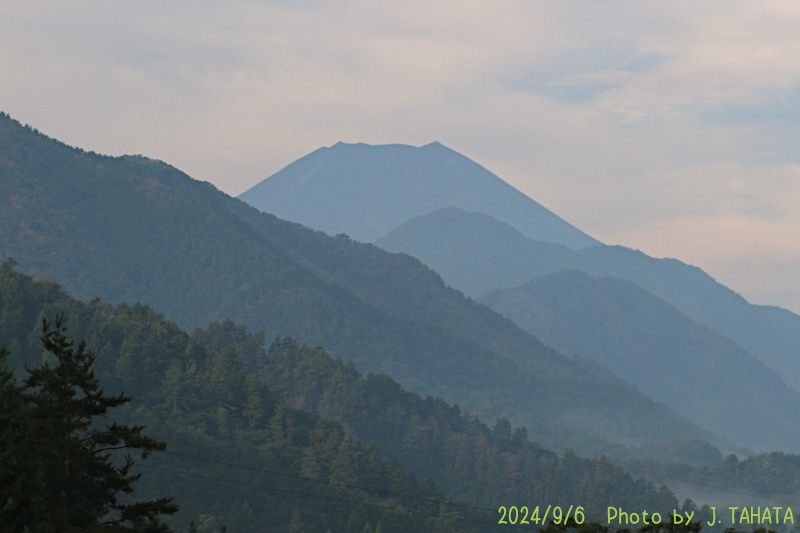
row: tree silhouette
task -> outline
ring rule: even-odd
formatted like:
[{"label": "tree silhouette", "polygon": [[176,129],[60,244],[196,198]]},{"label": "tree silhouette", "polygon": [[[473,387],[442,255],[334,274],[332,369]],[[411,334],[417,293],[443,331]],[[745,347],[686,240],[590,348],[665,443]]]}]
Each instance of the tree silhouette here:
[{"label": "tree silhouette", "polygon": [[167,444],[142,434],[144,427],[102,423],[110,410],[130,402],[131,398],[124,395],[106,396],[93,370],[94,355],[87,350],[85,340],[76,348],[66,335],[63,315],[57,317],[54,329],[48,320],[43,319],[42,344],[54,360],[43,363],[40,368],[31,369],[22,389],[26,400],[30,426],[29,438],[36,450],[33,459],[37,471],[43,474],[42,493],[26,496],[39,505],[38,522],[31,529],[35,531],[110,531],[146,533],[169,532],[160,515],[176,513],[179,508],[166,498],[144,502],[120,503],[119,495],[133,493],[133,485],[141,475],[131,473],[134,462],[130,454],[119,456],[124,451],[138,451],[142,460],[154,451],[163,451]]}]

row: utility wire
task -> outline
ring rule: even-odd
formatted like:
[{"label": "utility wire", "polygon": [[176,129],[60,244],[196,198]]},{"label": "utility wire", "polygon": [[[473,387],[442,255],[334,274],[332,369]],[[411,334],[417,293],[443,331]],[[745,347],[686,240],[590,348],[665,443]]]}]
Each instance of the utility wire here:
[{"label": "utility wire", "polygon": [[217,460],[183,453],[164,451],[163,453],[176,456],[198,460],[252,471],[264,473],[328,485],[337,486],[349,489],[360,490],[373,493],[420,501],[442,505],[446,505],[466,508],[481,511],[496,513],[495,509],[480,507],[459,503],[427,498],[375,489],[367,488],[363,486],[340,483],[322,480],[304,476],[278,472],[270,470]]},{"label": "utility wire", "polygon": [[[328,485],[342,487],[348,489],[369,492],[411,500],[415,500],[440,505],[448,505],[478,511],[494,513],[499,512],[494,509],[433,499],[369,488],[363,486],[340,483],[316,479],[309,477],[278,472],[270,470],[178,452],[165,451],[166,454],[253,471]],[[765,497],[740,491],[674,478],[663,476],[669,479],[734,493],[792,505],[799,505],[795,502]],[[586,460],[630,470],[651,474],[647,472],[632,468],[628,468],[606,462],[604,463],[595,459],[586,459]],[[311,497],[318,497],[309,494],[257,486],[264,489],[303,495]],[[178,472],[187,475],[217,479],[197,474]],[[147,467],[170,471],[166,468],[143,465]],[[369,505],[387,509],[394,509],[389,507],[370,504]],[[358,503],[353,501],[335,500],[350,503]],[[241,483],[228,480],[219,480],[234,483]],[[502,442],[508,442],[498,439],[492,439]],[[469,434],[461,430],[453,430]],[[550,452],[561,456],[558,452]]]},{"label": "utility wire", "polygon": [[[657,474],[633,467],[620,465],[594,458],[583,458],[579,459],[610,466],[652,477],[658,477],[697,486],[760,499],[793,505],[800,505],[800,502],[795,502],[754,494],[739,490],[711,485],[661,474]],[[358,405],[337,399],[337,403],[357,409],[361,409],[383,417],[394,418],[415,423],[422,423],[434,428],[448,430],[452,432],[475,436],[481,436],[491,441],[502,443],[508,445],[509,441],[494,437],[478,432],[452,428],[447,426],[410,417],[382,412],[363,405]],[[299,395],[313,397],[320,401],[325,398],[321,395],[307,392],[289,391]],[[551,453],[563,459],[567,453],[549,450],[542,448],[537,448],[544,453]],[[286,390],[277,389],[282,393]]]},{"label": "utility wire", "polygon": [[[363,486],[332,482],[309,477],[272,471],[240,464],[223,461],[177,452],[164,451],[163,453],[171,455],[253,471],[324,484],[390,496],[412,500],[422,501],[439,505],[446,505],[479,511],[494,513],[499,512],[494,509],[422,497],[370,488]],[[735,490],[695,483],[701,486],[743,495],[791,505],[800,505],[800,503],[757,495]],[[692,482],[676,478],[670,478],[679,481],[690,483]]]},{"label": "utility wire", "polygon": [[[364,491],[411,500],[415,500],[440,505],[445,505],[478,511],[496,513],[494,509],[386,491],[359,486],[316,479],[309,477],[279,472],[177,452],[164,451],[166,454],[238,468],[317,483]],[[800,505],[800,503],[768,497],[728,488],[711,485],[666,475],[658,474],[639,469],[590,458],[578,458],[584,460],[649,476],[662,478],[715,490],[792,505]],[[435,429],[441,429],[472,436],[479,436],[498,443],[509,444],[508,440],[500,439],[481,432],[458,429],[419,418],[387,413],[366,407],[337,399],[335,401],[339,404],[362,410],[387,418],[393,418],[426,425]],[[244,485],[262,489],[333,500],[345,503],[361,503],[356,502],[255,485],[184,472],[170,470],[166,468],[140,464],[140,466],[225,482]],[[323,396],[312,393],[277,389],[284,393],[289,392],[294,394],[324,400]],[[373,507],[446,517],[446,515],[432,515],[428,513],[399,509],[373,504],[365,504]],[[566,453],[538,448],[543,453],[549,453],[562,458],[566,457]],[[503,525],[469,519],[465,519],[475,522],[494,525]]]},{"label": "utility wire", "polygon": [[519,525],[505,524],[501,524],[463,517],[400,508],[377,504],[356,501],[289,490],[270,487],[199,474],[186,472],[157,466],[142,464],[138,464],[138,466],[155,470],[184,475],[212,481],[217,481],[270,491],[302,496],[355,505],[361,505],[391,511],[422,515],[437,518],[465,521],[486,525],[496,526],[513,527],[520,530],[538,531],[538,528],[527,528]]},{"label": "utility wire", "polygon": [[[524,527],[526,524],[504,524],[469,518],[461,516],[455,516],[428,512],[344,499],[277,488],[199,474],[139,463],[137,466],[170,473],[185,475],[211,481],[217,481],[269,491],[302,496],[336,502],[370,507],[390,511],[421,515],[436,518],[470,522],[485,525],[506,527],[513,527],[517,530],[539,531],[540,527]],[[248,468],[241,465],[231,464],[184,454],[173,454],[237,467]],[[398,495],[405,498],[420,499],[435,503],[447,504],[448,502]],[[621,526],[613,526],[609,524],[607,527],[610,531],[625,530],[629,529]],[[478,510],[498,512],[490,509],[468,506],[463,506]],[[371,490],[356,486],[349,486],[345,488],[368,491]],[[172,526],[188,531],[190,529],[180,526]],[[541,527],[546,527],[543,519]],[[561,518],[565,523],[567,518]],[[552,518],[550,523],[556,523]],[[335,486],[340,484],[331,483]]]},{"label": "utility wire", "polygon": [[[166,454],[248,470],[350,489],[357,490],[440,505],[448,505],[478,511],[496,513],[494,509],[427,498],[359,486],[316,479],[309,477],[285,473],[178,452],[165,451]],[[209,480],[219,481],[271,491],[298,495],[350,504],[363,505],[391,511],[398,511],[435,517],[462,520],[488,525],[513,526],[509,524],[500,524],[462,517],[454,517],[436,513],[431,513],[323,496],[252,484],[143,464],[138,464],[142,467],[196,477]],[[509,441],[493,437],[484,433],[466,431],[408,417],[380,412],[361,405],[338,401],[338,403],[365,410],[382,416],[400,419],[417,423],[421,422],[432,427],[473,436],[481,436],[489,440],[508,444]],[[710,485],[665,475],[661,475],[663,478],[727,492],[798,506],[797,502],[766,497],[732,489]],[[584,460],[654,476],[653,473],[631,467],[627,467],[596,459],[582,458]],[[542,452],[564,457],[564,453],[541,449]],[[318,395],[304,392],[296,393],[323,399]],[[537,530],[514,525],[518,529]],[[619,529],[611,527],[612,530]]]}]

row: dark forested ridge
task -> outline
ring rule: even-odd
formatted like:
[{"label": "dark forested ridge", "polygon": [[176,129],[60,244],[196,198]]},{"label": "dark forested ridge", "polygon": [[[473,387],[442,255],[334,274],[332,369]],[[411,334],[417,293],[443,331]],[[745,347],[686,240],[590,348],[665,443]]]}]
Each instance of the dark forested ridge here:
[{"label": "dark forested ridge", "polygon": [[124,423],[146,424],[148,433],[168,442],[167,453],[154,455],[140,466],[143,477],[136,487],[136,499],[169,494],[182,509],[170,522],[179,525],[195,520],[205,532],[226,525],[228,530],[246,533],[267,530],[296,531],[371,532],[429,531],[495,531],[498,505],[583,504],[588,517],[600,520],[607,504],[667,511],[679,505],[670,491],[634,477],[603,461],[590,461],[566,452],[562,457],[529,442],[525,430],[500,419],[490,429],[474,416],[439,399],[407,393],[387,375],[361,376],[351,364],[331,358],[323,349],[301,346],[289,338],[278,339],[265,351],[262,334],[253,335],[231,321],[216,322],[189,335],[142,304],[112,306],[98,299],[85,304],[72,299],[56,285],[14,272],[10,263],[0,266],[0,342],[12,347],[11,363],[20,373],[23,366],[36,367],[43,356],[39,337],[41,317],[64,312],[72,339],[85,338],[95,355],[96,374],[111,395],[123,390],[135,400],[118,415]]},{"label": "dark forested ridge", "polygon": [[742,346],[775,372],[791,387],[800,392],[800,316],[781,308],[751,304],[738,294],[717,282],[702,270],[674,259],[655,259],[641,252],[620,246],[593,246],[574,251],[556,244],[534,241],[507,224],[481,213],[469,213],[452,207],[415,218],[378,240],[376,244],[390,251],[407,253],[420,259],[441,274],[447,283],[476,298],[491,289],[508,288],[526,283],[536,276],[567,269],[584,271],[595,277],[611,276],[630,280],[663,299],[693,319],[714,329]]},{"label": "dark forested ridge", "polygon": [[[0,204],[0,255],[18,260],[22,271],[53,278],[80,298],[102,297],[114,303],[142,301],[190,328],[228,317],[270,338],[277,334],[291,335],[308,344],[324,344],[331,352],[353,359],[363,372],[386,372],[414,391],[440,395],[492,420],[504,415],[516,424],[527,424],[543,443],[600,453],[612,446],[601,438],[626,443],[709,436],[664,406],[653,402],[606,370],[590,367],[558,354],[495,313],[444,287],[438,277],[417,262],[339,237],[333,237],[281,223],[160,162],[137,156],[107,157],[70,148],[4,116],[0,117],[0,196],[9,200]],[[288,241],[281,232],[295,232]]]},{"label": "dark forested ridge", "polygon": [[[201,531],[217,531],[224,525],[228,530],[246,533],[269,530],[357,532],[394,531],[488,531],[484,525],[447,517],[467,517],[471,510],[450,506],[430,481],[419,483],[398,465],[388,463],[373,446],[364,445],[340,425],[311,412],[290,407],[264,383],[254,379],[241,362],[234,343],[218,343],[215,351],[201,341],[208,333],[200,331],[191,337],[144,305],[113,307],[97,299],[87,304],[73,300],[50,282],[33,282],[31,277],[15,274],[8,263],[0,268],[0,317],[2,343],[12,346],[11,363],[21,373],[21,366],[37,367],[42,357],[39,316],[65,312],[72,338],[86,338],[96,357],[95,369],[103,385],[115,394],[123,389],[136,400],[119,414],[119,420],[146,425],[149,433],[169,442],[168,450],[141,464],[142,478],[137,485],[135,497],[145,500],[152,495],[171,494],[182,510],[168,522],[185,529],[193,519]],[[13,463],[0,462],[0,478],[4,479]],[[480,522],[491,521],[484,511]]]},{"label": "dark forested ridge", "polygon": [[630,506],[665,508],[677,503],[669,492],[641,480],[636,481],[621,469],[602,461],[583,459],[568,451],[561,456],[531,443],[524,427],[514,429],[506,419],[498,419],[491,429],[470,413],[430,396],[426,398],[405,391],[387,375],[371,374],[365,379],[342,361],[330,358],[321,347],[298,346],[291,338],[273,342],[259,372],[272,387],[283,392],[288,400],[346,424],[361,439],[377,444],[387,455],[399,461],[419,476],[433,475],[439,485],[453,498],[484,507],[496,508],[508,501],[524,501],[543,506],[557,502],[581,501],[590,516],[600,516],[612,502],[624,500]]},{"label": "dark forested ridge", "polygon": [[564,353],[578,354],[598,360],[650,396],[673,407],[702,427],[708,428],[729,441],[758,451],[775,450],[800,451],[800,429],[784,421],[800,418],[800,395],[790,388],[756,358],[729,339],[688,317],[664,301],[629,281],[617,278],[596,279],[580,271],[563,271],[535,278],[524,286],[492,291],[483,298],[484,302]]}]

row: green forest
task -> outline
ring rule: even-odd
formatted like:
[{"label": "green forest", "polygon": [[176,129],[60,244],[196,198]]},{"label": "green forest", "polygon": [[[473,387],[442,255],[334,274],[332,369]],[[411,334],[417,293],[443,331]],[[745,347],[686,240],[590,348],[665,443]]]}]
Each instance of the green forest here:
[{"label": "green forest", "polygon": [[[385,374],[359,375],[352,363],[330,357],[322,347],[308,347],[288,338],[277,338],[266,348],[263,334],[252,334],[231,321],[216,322],[188,334],[143,304],[113,306],[98,299],[84,303],[71,298],[55,283],[16,272],[10,260],[0,267],[0,336],[10,352],[3,376],[4,401],[19,408],[4,411],[3,450],[26,452],[27,412],[35,402],[37,388],[30,385],[37,372],[55,368],[53,349],[42,342],[42,321],[63,314],[65,333],[92,362],[90,371],[114,407],[113,423],[141,432],[151,456],[131,467],[127,477],[142,474],[132,495],[122,493],[116,507],[101,507],[108,512],[136,502],[159,502],[168,512],[167,497],[181,510],[162,517],[171,527],[194,525],[200,531],[327,531],[495,531],[499,505],[584,505],[588,519],[601,520],[607,505],[668,510],[681,507],[668,489],[633,477],[611,464],[548,451],[527,439],[525,428],[514,428],[502,418],[489,428],[475,416],[442,400],[409,393]],[[40,479],[40,491],[58,490],[46,481],[59,458],[43,451],[35,460],[3,460],[3,479]],[[3,495],[3,517],[18,515],[14,507],[52,499],[27,487],[26,503],[7,490]],[[24,477],[7,468],[39,462],[40,476]],[[72,432],[78,435],[100,427],[75,427]],[[124,461],[124,456],[113,452],[111,461]]]},{"label": "green forest", "polygon": [[[440,399],[409,393],[385,374],[360,375],[352,363],[331,356],[320,346],[299,345],[292,337],[276,338],[267,347],[263,333],[253,334],[231,321],[214,322],[189,334],[142,304],[113,306],[97,299],[84,304],[70,297],[55,283],[16,272],[10,260],[0,267],[0,337],[12,353],[3,356],[19,378],[4,370],[4,404],[20,406],[20,411],[4,410],[3,449],[25,451],[25,445],[8,446],[24,432],[26,402],[30,404],[32,369],[54,365],[52,352],[42,342],[42,320],[64,313],[70,339],[87,339],[85,350],[93,353],[92,370],[109,397],[134,397],[116,406],[114,421],[135,428],[145,426],[153,456],[133,467],[128,475],[141,474],[131,501],[123,493],[118,506],[170,497],[181,511],[163,517],[172,527],[194,523],[199,531],[259,531],[281,528],[287,531],[418,531],[492,531],[500,505],[583,505],[590,520],[602,521],[607,507],[642,508],[668,513],[671,509],[695,507],[689,502],[680,503],[666,487],[634,476],[604,460],[583,459],[572,453],[556,454],[529,440],[526,430],[500,418],[490,427],[474,415]],[[700,480],[722,482],[766,496],[795,489],[783,483],[773,455],[739,461],[734,457],[715,470],[681,467]],[[7,470],[7,465],[30,461],[3,460],[3,479],[38,479]],[[781,454],[786,474],[800,468],[800,457]],[[14,494],[4,492],[4,512],[17,517]],[[40,472],[60,471],[46,465],[54,458],[40,457]],[[655,463],[646,465],[653,472],[676,468]],[[168,443],[165,452],[157,453],[161,441]],[[697,510],[697,518],[707,518],[707,510]],[[37,491],[21,487],[29,496]]]}]

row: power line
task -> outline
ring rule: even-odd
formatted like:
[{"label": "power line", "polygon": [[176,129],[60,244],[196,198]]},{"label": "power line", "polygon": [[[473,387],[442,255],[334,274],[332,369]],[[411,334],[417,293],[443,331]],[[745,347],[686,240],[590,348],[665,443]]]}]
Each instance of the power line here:
[{"label": "power line", "polygon": [[[298,475],[284,473],[223,461],[177,452],[164,451],[163,453],[176,456],[238,468],[317,483],[370,492],[407,499],[420,501],[442,505],[446,505],[487,512],[496,513],[495,509],[433,499],[369,488],[363,486],[332,482]],[[733,493],[791,505],[800,505],[800,503],[757,495],[740,491],[698,483],[694,484],[708,488],[717,489]],[[691,481],[663,476],[680,482],[692,483]],[[599,463],[613,466],[619,466],[610,463]],[[647,473],[633,468],[627,468],[631,470]],[[593,462],[597,460],[586,459]],[[619,467],[624,469],[627,467]]]},{"label": "power line", "polygon": [[[493,513],[498,512],[493,509],[433,499],[369,488],[363,486],[332,482],[299,475],[285,473],[204,457],[178,452],[164,452],[171,455],[238,468],[312,482],[341,487],[353,490],[358,490],[411,500],[415,500],[440,505],[446,505],[479,511]],[[674,480],[752,497],[760,498],[796,506],[798,502],[793,502],[751,494],[746,492],[704,484],[667,476],[661,476]],[[611,463],[600,461],[596,459],[585,459],[585,460],[651,475],[652,473],[630,467],[625,467]],[[267,487],[259,486],[264,489],[316,497],[303,493],[298,493],[281,489],[271,489]],[[443,426],[446,429],[475,436],[476,434]],[[557,452],[547,451],[557,456],[564,455]],[[221,480],[233,483],[239,483],[228,480]],[[409,420],[409,417],[399,417]],[[197,475],[182,472],[187,475]],[[491,439],[506,442],[499,439]],[[356,503],[349,500],[348,503]],[[388,508],[384,506],[377,506],[383,508]],[[353,407],[359,406],[349,404]],[[487,437],[486,435],[478,434]]]},{"label": "power line", "polygon": [[[484,521],[471,518],[434,513],[371,503],[362,502],[283,489],[210,476],[139,463],[137,466],[172,473],[190,476],[211,481],[217,481],[275,492],[296,495],[348,504],[361,505],[396,512],[401,512],[451,520],[457,520],[492,526],[513,527],[518,530],[539,531],[539,526],[534,528],[526,527],[522,524],[504,524]],[[175,452],[166,452],[175,455],[263,472],[264,470],[214,460]],[[437,504],[460,505],[441,501],[390,493],[384,493],[404,498],[422,500]],[[349,489],[355,490],[372,491],[355,485],[348,486],[331,482],[330,485],[339,485]],[[481,511],[498,512],[492,509],[464,505],[460,506]],[[611,532],[626,528],[609,524],[607,527]],[[290,476],[311,481],[317,481],[310,478]],[[174,526],[182,529],[189,531],[187,527]],[[547,526],[543,519],[541,527]],[[569,518],[562,518],[563,522]],[[551,523],[555,523],[551,518]]]},{"label": "power line", "polygon": [[362,486],[334,482],[317,479],[309,477],[279,472],[233,463],[176,452],[164,451],[166,454],[208,462],[264,473],[296,479],[323,484],[358,490],[380,494],[442,505],[447,505],[488,512],[497,513],[495,509],[480,507],[464,504],[439,500],[369,488]]},{"label": "power line", "polygon": [[[800,503],[749,493],[744,491],[711,485],[661,474],[657,474],[644,470],[600,460],[595,458],[578,457],[579,459],[591,462],[610,466],[652,477],[658,477],[710,489],[782,503],[793,505],[800,505]],[[370,408],[364,405],[357,405],[349,402],[336,399],[337,403],[357,409],[361,409],[383,417],[394,418],[418,424],[422,423],[431,427],[472,436],[480,436],[492,441],[508,445],[510,441],[497,438],[483,433],[458,429],[428,421],[400,415],[387,413]],[[293,391],[287,390],[298,395],[313,397],[322,402],[324,396],[308,392]],[[566,453],[540,448],[536,448],[543,453],[551,453],[560,458],[566,457]],[[409,391],[402,390],[409,395]],[[277,389],[281,391],[287,389]]]},{"label": "power line", "polygon": [[503,524],[457,516],[451,516],[439,513],[433,513],[389,506],[371,503],[361,502],[328,496],[317,495],[285,489],[270,487],[199,474],[186,472],[157,466],[142,464],[138,464],[138,466],[155,470],[184,475],[212,481],[219,481],[247,487],[256,488],[264,490],[308,497],[349,504],[366,506],[389,511],[409,513],[444,519],[466,521],[486,525],[496,526],[513,527],[519,530],[539,531],[538,529],[523,527],[519,525]]}]

